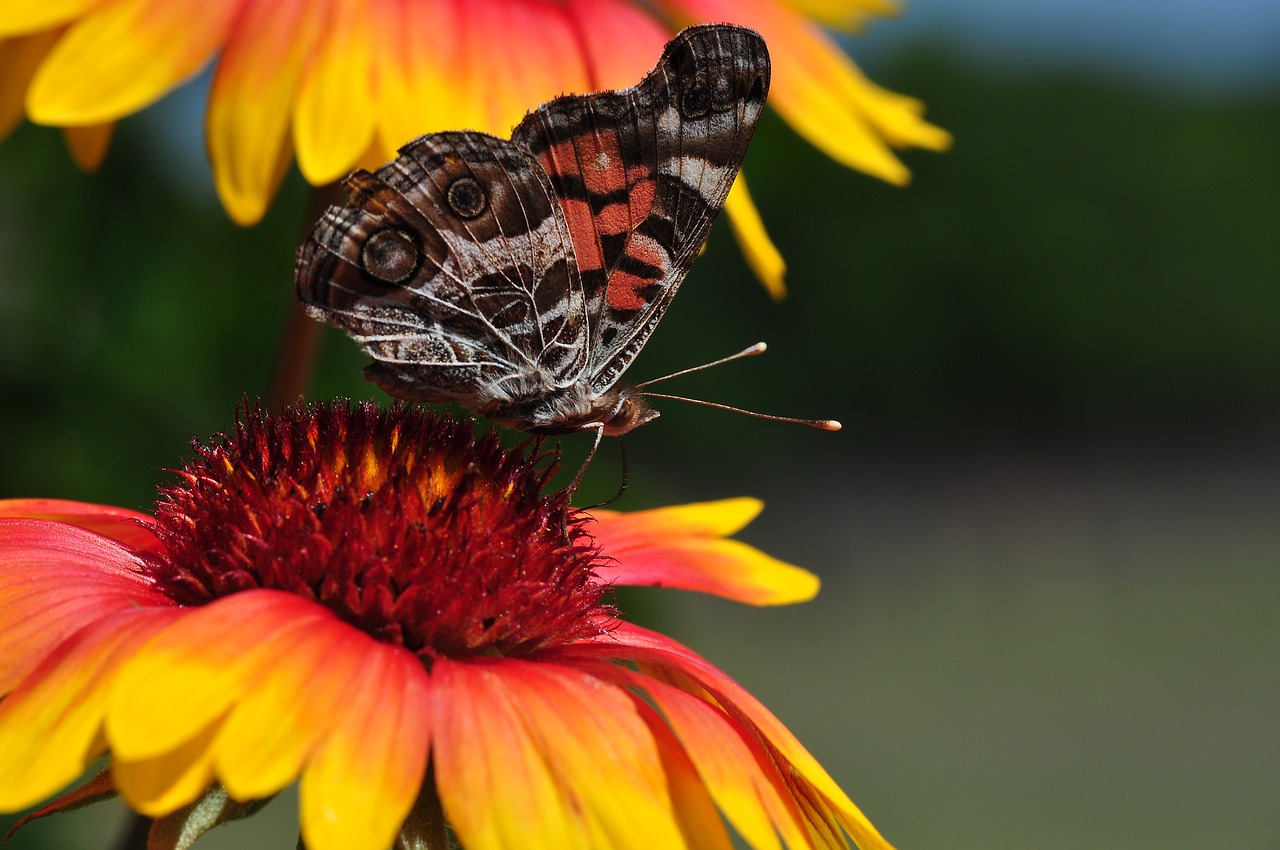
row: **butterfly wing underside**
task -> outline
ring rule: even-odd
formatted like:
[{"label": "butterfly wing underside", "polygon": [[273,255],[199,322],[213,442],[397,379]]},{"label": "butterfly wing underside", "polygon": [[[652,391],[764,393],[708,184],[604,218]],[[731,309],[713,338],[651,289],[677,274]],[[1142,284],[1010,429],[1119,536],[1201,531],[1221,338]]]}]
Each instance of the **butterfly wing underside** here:
[{"label": "butterfly wing underside", "polygon": [[297,269],[298,293],[311,314],[346,331],[374,361],[365,373],[393,396],[421,401],[459,401],[474,408],[547,389],[529,386],[530,382],[562,387],[581,379],[588,361],[584,298],[575,266],[567,225],[545,173],[529,166],[527,155],[510,142],[481,133],[451,132],[424,136],[402,148],[398,157],[373,173],[358,171],[347,182],[350,199],[346,207],[330,207],[300,251]]},{"label": "butterfly wing underside", "polygon": [[637,85],[621,91],[558,98],[530,113],[514,131],[512,141],[532,154],[548,174],[569,231],[585,301],[590,360],[587,367],[593,391],[603,393],[613,386],[647,341],[701,249],[733,183],[765,103],[770,81],[769,57],[764,42],[755,31],[723,24],[689,28],[668,44],[658,65]]}]

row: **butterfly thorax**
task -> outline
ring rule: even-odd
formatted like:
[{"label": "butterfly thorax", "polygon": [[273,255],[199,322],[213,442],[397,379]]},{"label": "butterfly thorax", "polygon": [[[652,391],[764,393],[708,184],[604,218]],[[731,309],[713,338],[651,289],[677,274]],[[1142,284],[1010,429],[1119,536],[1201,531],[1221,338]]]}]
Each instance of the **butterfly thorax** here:
[{"label": "butterfly thorax", "polygon": [[615,387],[601,394],[584,385],[572,385],[558,392],[512,402],[492,402],[479,410],[482,414],[501,424],[531,433],[554,435],[594,429],[599,425],[605,435],[614,436],[621,435],[657,417],[659,413],[647,404],[636,391],[628,387]]}]

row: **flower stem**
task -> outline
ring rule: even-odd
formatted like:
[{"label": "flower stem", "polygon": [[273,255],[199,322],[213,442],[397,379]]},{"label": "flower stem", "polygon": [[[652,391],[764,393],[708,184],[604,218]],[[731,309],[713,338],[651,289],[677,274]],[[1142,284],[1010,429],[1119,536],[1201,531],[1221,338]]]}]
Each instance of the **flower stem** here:
[{"label": "flower stem", "polygon": [[[291,297],[277,352],[268,398],[271,408],[279,408],[303,398],[309,386],[319,346],[321,326],[306,315],[300,302]],[[306,219],[308,231],[320,217],[328,206],[343,203],[344,197],[340,183],[313,188],[307,208]]]}]

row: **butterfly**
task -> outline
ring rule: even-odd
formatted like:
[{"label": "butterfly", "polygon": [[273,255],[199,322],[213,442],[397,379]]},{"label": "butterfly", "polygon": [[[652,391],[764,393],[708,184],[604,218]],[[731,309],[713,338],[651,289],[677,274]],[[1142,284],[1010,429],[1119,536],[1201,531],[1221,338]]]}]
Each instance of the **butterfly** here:
[{"label": "butterfly", "polygon": [[636,85],[622,90],[558,97],[527,114],[507,140],[479,132],[443,132],[422,136],[401,148],[396,159],[373,172],[358,170],[345,182],[350,202],[327,210],[299,251],[295,273],[297,292],[310,316],[343,329],[373,360],[364,374],[392,396],[412,401],[457,402],[499,423],[534,434],[561,434],[584,430],[618,436],[658,416],[639,391],[619,381],[655,329],[704,243],[735,179],[765,103],[770,83],[770,59],[763,39],[752,30],[726,24],[688,27],[667,44],[657,66]]}]

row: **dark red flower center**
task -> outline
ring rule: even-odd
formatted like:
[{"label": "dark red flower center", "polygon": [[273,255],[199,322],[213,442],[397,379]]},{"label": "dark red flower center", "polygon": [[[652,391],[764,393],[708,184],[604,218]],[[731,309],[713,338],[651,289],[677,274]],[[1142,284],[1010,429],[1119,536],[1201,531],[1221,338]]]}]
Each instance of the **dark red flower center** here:
[{"label": "dark red flower center", "polygon": [[195,448],[196,456],[179,471],[180,483],[162,491],[156,514],[168,557],[155,565],[157,576],[181,604],[203,604],[230,593],[255,588],[276,588],[312,599],[378,639],[399,644],[425,658],[488,654],[519,655],[598,634],[613,611],[593,568],[598,555],[582,528],[585,519],[570,507],[566,493],[543,494],[551,471],[525,446],[505,450],[492,433],[476,438],[471,425],[414,408],[339,403],[290,408],[279,414],[245,409],[232,433]]}]

